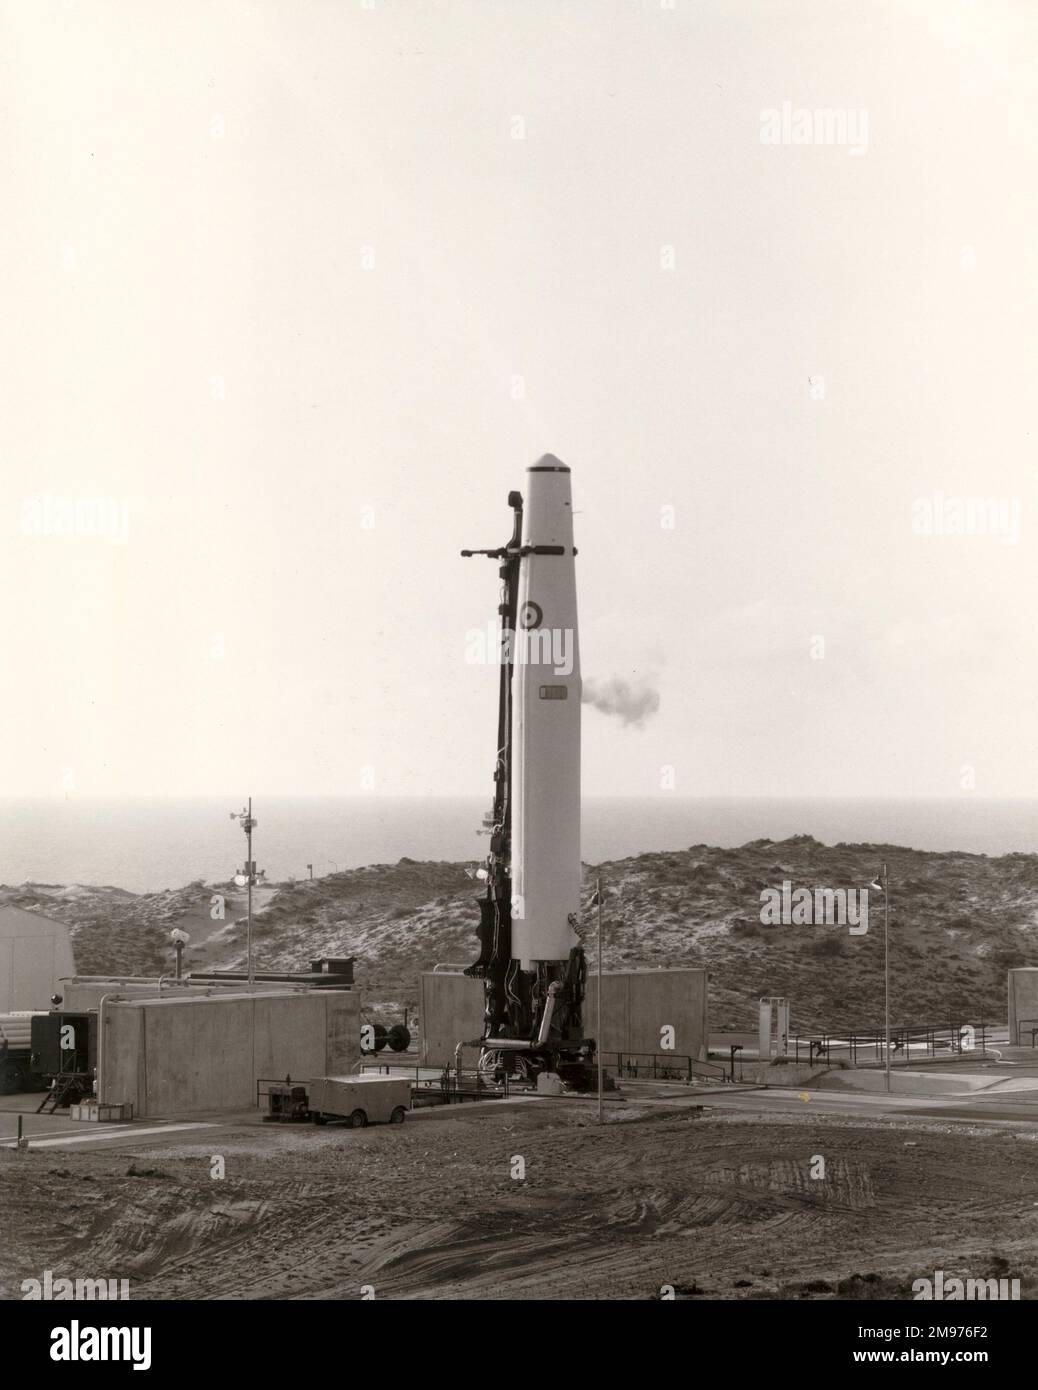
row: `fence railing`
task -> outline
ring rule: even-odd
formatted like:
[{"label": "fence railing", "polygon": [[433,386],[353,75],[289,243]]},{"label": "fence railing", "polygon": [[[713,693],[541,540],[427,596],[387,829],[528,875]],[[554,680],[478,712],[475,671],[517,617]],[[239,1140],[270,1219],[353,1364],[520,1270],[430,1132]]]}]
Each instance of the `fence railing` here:
[{"label": "fence railing", "polygon": [[[940,1056],[961,1055],[986,1052],[988,1026],[982,1019],[978,1024],[955,1023],[892,1026],[890,1030],[891,1064],[909,1066],[922,1058],[935,1059]],[[796,1062],[822,1060],[831,1065],[834,1057],[849,1060],[852,1066],[884,1063],[886,1053],[886,1035],[883,1029],[834,1030],[816,1034],[802,1034],[790,1039]]]},{"label": "fence railing", "polygon": [[[476,1071],[463,1071],[460,1078],[453,1068],[439,1068],[361,1062],[359,1071],[379,1074],[397,1075],[410,1080],[412,1108],[427,1104],[457,1103],[508,1098],[510,1091],[509,1078],[505,1075],[501,1081],[493,1081]],[[260,1108],[271,1087],[275,1085],[307,1083],[288,1077],[256,1078],[256,1107]]]},{"label": "fence railing", "polygon": [[362,1062],[360,1068],[362,1072],[391,1075],[408,1076],[411,1080],[413,1104],[421,1104],[423,1100],[439,1103],[459,1103],[469,1100],[489,1100],[507,1097],[510,1092],[508,1075],[504,1075],[500,1081],[488,1079],[485,1073],[474,1070],[463,1070],[460,1077],[454,1067],[409,1066],[391,1063]]},{"label": "fence railing", "polygon": [[620,1077],[638,1080],[681,1080],[690,1084],[695,1078],[725,1082],[734,1079],[722,1063],[701,1061],[690,1056],[670,1053],[616,1052],[602,1052],[603,1066]]}]

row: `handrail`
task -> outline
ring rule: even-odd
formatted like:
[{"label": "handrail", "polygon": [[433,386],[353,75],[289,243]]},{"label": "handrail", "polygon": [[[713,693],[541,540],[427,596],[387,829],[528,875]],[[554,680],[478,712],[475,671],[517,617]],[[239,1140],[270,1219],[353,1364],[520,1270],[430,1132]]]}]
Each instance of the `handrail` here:
[{"label": "handrail", "polygon": [[729,1080],[728,1072],[722,1063],[694,1059],[690,1055],[665,1052],[654,1053],[621,1051],[602,1052],[604,1064],[609,1065],[605,1059],[616,1058],[615,1069],[621,1074],[637,1080],[644,1060],[650,1062],[652,1067],[652,1079],[669,1079],[668,1072],[684,1071],[686,1081],[690,1083],[694,1074],[698,1073],[710,1079],[725,1081]]},{"label": "handrail", "polygon": [[[901,1052],[901,1061],[907,1067],[913,1063],[913,1050],[924,1049],[927,1057],[936,1058],[939,1050],[950,1049],[960,1054],[971,1052],[986,1053],[988,1025],[982,1018],[977,1024],[953,1021],[936,1024],[905,1024],[890,1027],[891,1061]],[[859,1065],[859,1052],[867,1054],[871,1049],[876,1063],[882,1060],[886,1041],[886,1029],[870,1028],[831,1029],[816,1033],[800,1033],[790,1038],[795,1060],[799,1062],[802,1045],[807,1047],[807,1062],[823,1058],[831,1065],[833,1052],[846,1053],[854,1066]],[[969,1032],[976,1041],[973,1047],[963,1047],[963,1039]]]}]

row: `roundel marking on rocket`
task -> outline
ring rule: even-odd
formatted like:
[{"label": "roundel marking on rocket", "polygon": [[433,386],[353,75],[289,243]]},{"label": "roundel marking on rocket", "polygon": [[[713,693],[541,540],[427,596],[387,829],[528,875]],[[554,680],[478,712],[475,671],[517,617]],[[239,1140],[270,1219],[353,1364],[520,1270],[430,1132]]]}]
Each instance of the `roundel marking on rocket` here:
[{"label": "roundel marking on rocket", "polygon": [[519,614],[519,624],[523,629],[530,630],[538,628],[543,620],[543,610],[535,601],[527,600],[521,607]]}]

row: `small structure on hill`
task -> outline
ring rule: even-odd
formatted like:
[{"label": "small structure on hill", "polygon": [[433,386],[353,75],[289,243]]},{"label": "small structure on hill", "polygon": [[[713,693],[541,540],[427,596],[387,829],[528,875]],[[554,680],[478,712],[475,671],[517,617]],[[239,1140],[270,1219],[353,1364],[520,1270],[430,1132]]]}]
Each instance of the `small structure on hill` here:
[{"label": "small structure on hill", "polygon": [[787,998],[778,996],[765,996],[760,999],[759,1018],[759,1057],[761,1061],[768,1061],[773,1057],[786,1055],[788,1049],[789,1027],[789,1002]]}]

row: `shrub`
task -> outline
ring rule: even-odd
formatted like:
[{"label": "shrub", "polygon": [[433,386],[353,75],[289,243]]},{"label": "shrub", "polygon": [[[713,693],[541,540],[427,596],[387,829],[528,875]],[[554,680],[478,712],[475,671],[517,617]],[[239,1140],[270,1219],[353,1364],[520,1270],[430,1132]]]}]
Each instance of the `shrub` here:
[{"label": "shrub", "polygon": [[812,955],[825,958],[829,958],[843,955],[843,940],[841,936],[834,934],[828,934],[819,938],[810,948]]},{"label": "shrub", "polygon": [[763,935],[760,923],[750,918],[737,918],[731,923],[730,930],[731,936],[738,939],[757,938]]}]

